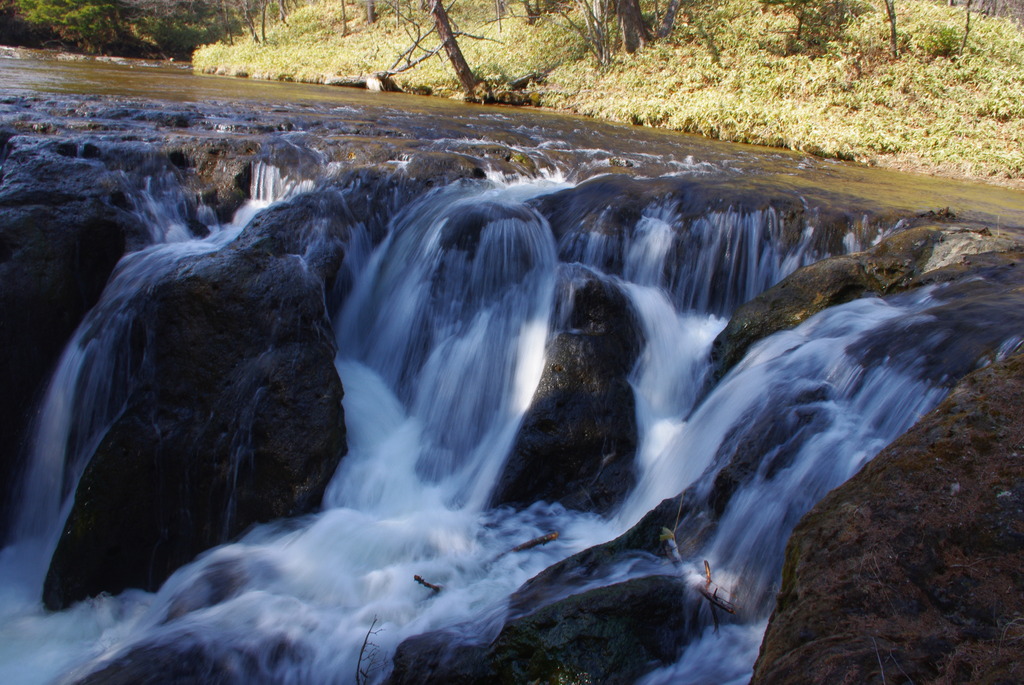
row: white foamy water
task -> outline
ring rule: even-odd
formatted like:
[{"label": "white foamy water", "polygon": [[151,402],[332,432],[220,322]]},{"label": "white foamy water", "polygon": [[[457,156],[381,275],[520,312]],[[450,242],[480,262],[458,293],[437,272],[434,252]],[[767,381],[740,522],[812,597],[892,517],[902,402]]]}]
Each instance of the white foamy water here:
[{"label": "white foamy water", "polygon": [[[130,375],[88,360],[91,346],[117,350],[119,312],[129,316],[131,295],[182,256],[218,249],[234,235],[228,229],[209,239],[152,248],[124,260],[110,287],[67,351],[47,399],[18,534],[0,562],[0,681],[18,683],[66,682],[138,647],[151,646],[183,654],[199,650],[240,682],[353,683],[367,636],[374,654],[363,656],[371,683],[385,678],[394,649],[407,637],[443,627],[467,642],[487,642],[502,628],[509,595],[535,574],[573,553],[616,537],[665,498],[691,487],[706,493],[718,472],[745,450],[754,450],[750,476],[738,487],[705,545],[683,561],[688,577],[699,577],[700,560],[710,559],[720,586],[739,589],[744,615],[715,635],[705,614],[678,662],[648,675],[646,683],[743,682],[749,675],[779,574],[782,545],[799,516],[938,401],[943,392],[917,380],[914,368],[862,367],[854,353],[860,341],[894,320],[926,316],[929,292],[887,301],[867,298],[825,311],[797,328],[767,338],[709,392],[710,346],[733,307],[812,258],[810,234],[792,247],[777,246],[778,218],[771,212],[720,212],[682,228],[670,208],[654,207],[622,237],[574,232],[561,247],[531,199],[568,186],[560,181],[504,184],[494,180],[439,189],[410,203],[392,219],[384,242],[371,249],[368,238],[355,230],[346,267],[354,281],[336,327],[349,448],[316,514],[257,527],[241,539],[209,551],[173,575],[157,593],[130,592],[93,599],[54,615],[41,611],[37,592],[84,460],[118,410],[131,378],[110,389],[97,386]],[[541,376],[555,312],[570,305],[555,301],[560,246],[562,258],[578,262],[623,291],[634,311],[644,343],[630,378],[637,401],[637,484],[617,512],[606,518],[540,502],[522,511],[486,507]],[[312,189],[265,168],[255,174],[255,186],[290,193]],[[610,570],[600,582],[613,583],[651,570],[627,564]],[[522,552],[508,553],[515,545],[556,530],[558,540]],[[112,340],[91,329],[101,317]],[[86,436],[73,450],[67,447],[71,433]],[[132,365],[109,350],[110,364]],[[72,421],[86,421],[87,428],[65,428]],[[438,593],[413,578],[445,588]]]}]

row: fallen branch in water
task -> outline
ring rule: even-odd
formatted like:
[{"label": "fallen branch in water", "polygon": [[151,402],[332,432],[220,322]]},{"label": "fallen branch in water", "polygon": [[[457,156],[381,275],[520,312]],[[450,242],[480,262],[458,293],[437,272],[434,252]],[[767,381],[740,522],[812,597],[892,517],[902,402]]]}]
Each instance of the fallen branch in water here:
[{"label": "fallen branch in water", "polygon": [[443,590],[443,586],[438,585],[431,583],[427,581],[419,575],[414,575],[414,580],[418,583],[432,590],[433,592],[438,593]]},{"label": "fallen branch in water", "polygon": [[494,559],[495,561],[509,554],[525,551],[548,543],[559,538],[559,532],[554,531],[530,540],[514,547],[500,554]]},{"label": "fallen branch in water", "polygon": [[736,614],[736,608],[734,604],[718,596],[719,588],[715,587],[712,591],[712,584],[711,571],[709,562],[705,559],[704,564],[706,582],[704,587],[698,587],[699,591],[711,605],[711,612],[714,624],[714,630],[717,634],[719,627],[719,622],[716,609],[720,609],[730,614]]},{"label": "fallen branch in water", "polygon": [[730,614],[736,614],[736,608],[734,604],[718,596],[718,590],[717,588],[712,592],[705,588],[698,588],[701,593],[713,606],[723,610]]},{"label": "fallen branch in water", "polygon": [[559,532],[551,532],[538,537],[516,546],[509,550],[509,553],[515,553],[527,550],[547,543],[556,540],[559,536]]}]

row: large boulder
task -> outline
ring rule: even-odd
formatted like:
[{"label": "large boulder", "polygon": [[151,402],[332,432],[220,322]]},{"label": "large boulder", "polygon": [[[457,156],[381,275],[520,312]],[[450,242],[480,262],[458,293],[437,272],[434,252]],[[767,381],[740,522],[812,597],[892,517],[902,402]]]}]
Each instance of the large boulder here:
[{"label": "large boulder", "polygon": [[214,253],[181,259],[167,275],[151,286],[131,331],[134,358],[142,360],[124,410],[101,441],[78,486],[75,501],[46,578],[44,597],[47,607],[58,608],[102,591],[117,592],[127,587],[154,589],[176,568],[209,547],[227,541],[255,523],[308,512],[318,506],[324,490],[346,448],[341,402],[342,388],[334,366],[334,338],[326,312],[325,293],[342,260],[345,227],[338,219],[312,223],[313,217],[345,216],[340,212],[321,214],[324,197],[307,196],[262,214],[233,244]]},{"label": "large boulder", "polygon": [[556,334],[548,346],[543,374],[510,456],[493,495],[494,505],[528,506],[538,500],[560,502],[570,508],[607,512],[628,492],[634,482],[633,467],[637,438],[634,395],[627,379],[640,349],[640,331],[626,296],[612,283],[581,270],[564,275],[560,284],[572,306],[563,330]]},{"label": "large boulder", "polygon": [[141,241],[146,231],[129,207],[122,177],[103,166],[97,147],[71,139],[42,140],[35,137],[2,135],[0,139],[0,344],[3,351],[0,373],[0,478],[4,490],[0,498],[5,503],[0,520],[6,518],[6,503],[12,502],[9,489],[16,480],[21,452],[25,449],[32,411],[45,389],[45,383],[64,347],[87,311],[96,303],[112,271],[129,243]]},{"label": "large boulder", "polygon": [[1024,581],[1024,356],[1018,355],[968,375],[941,405],[874,459],[860,473],[821,501],[799,524],[788,545],[781,589],[756,665],[752,683],[859,682],[944,682],[1009,683],[1021,681],[1024,634],[1020,611]]}]

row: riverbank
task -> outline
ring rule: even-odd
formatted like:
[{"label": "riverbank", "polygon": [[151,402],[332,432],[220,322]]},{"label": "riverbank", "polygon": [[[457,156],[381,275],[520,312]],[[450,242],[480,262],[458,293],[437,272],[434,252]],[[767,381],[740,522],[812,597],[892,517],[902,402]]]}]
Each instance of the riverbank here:
[{"label": "riverbank", "polygon": [[[729,0],[710,10],[680,18],[673,34],[632,55],[616,54],[608,65],[598,68],[583,37],[568,25],[573,16],[543,15],[531,26],[524,18],[507,16],[500,24],[478,7],[455,8],[455,17],[465,31],[480,39],[462,38],[461,45],[472,68],[496,90],[506,89],[526,75],[543,74],[526,87],[533,101],[543,107],[609,120],[695,133],[715,139],[784,148],[877,166],[1024,188],[1024,33],[1011,21],[972,15],[968,39],[964,44],[965,11],[922,0],[907,0],[897,5],[900,59],[890,59],[884,6],[861,5],[841,34],[817,45],[794,43],[795,17],[750,0]],[[351,5],[343,27],[339,5],[322,3],[302,7],[289,16],[288,24],[268,23],[265,41],[204,46],[193,55],[196,69],[202,72],[327,84],[394,68],[397,55],[410,46],[409,24],[398,25],[387,7],[381,7],[381,19],[371,27],[353,19],[359,6]],[[393,77],[405,91],[459,98],[458,84],[448,63],[439,55]]]}]

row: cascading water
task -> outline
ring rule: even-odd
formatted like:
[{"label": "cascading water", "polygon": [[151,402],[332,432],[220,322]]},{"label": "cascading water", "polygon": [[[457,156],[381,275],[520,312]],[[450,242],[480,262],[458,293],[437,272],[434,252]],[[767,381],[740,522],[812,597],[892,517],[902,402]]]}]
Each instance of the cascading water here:
[{"label": "cascading water", "polygon": [[88,314],[65,349],[52,378],[35,423],[33,447],[20,491],[21,501],[11,532],[12,543],[4,549],[0,558],[9,591],[16,586],[29,598],[38,595],[53,550],[71,505],[73,494],[88,460],[128,397],[137,370],[144,362],[136,336],[144,334],[134,328],[138,310],[145,305],[146,291],[185,258],[218,250],[231,241],[255,213],[275,201],[311,187],[310,182],[283,182],[278,168],[258,164],[251,194],[253,199],[240,209],[235,220],[226,226],[212,223],[208,237],[196,240],[186,229],[186,199],[171,174],[143,178],[128,200],[148,229],[154,245],[123,257],[96,307]]},{"label": "cascading water", "polygon": [[[710,346],[732,308],[820,255],[813,247],[813,226],[786,247],[778,240],[780,219],[772,210],[716,212],[683,225],[670,206],[655,205],[621,235],[613,237],[578,226],[550,226],[535,200],[568,188],[565,183],[459,183],[418,197],[393,218],[383,241],[371,251],[369,237],[354,230],[347,258],[350,291],[336,322],[339,373],[344,383],[349,450],[328,488],[321,512],[298,520],[267,524],[179,569],[155,595],[136,591],[99,597],[57,614],[42,614],[35,597],[83,460],[117,412],[137,361],[130,354],[131,304],[153,276],[185,255],[223,248],[250,216],[204,240],[157,246],[127,257],[66,353],[44,406],[26,500],[14,544],[4,551],[5,596],[0,599],[0,679],[10,682],[71,681],[134,649],[208,660],[207,677],[255,682],[348,683],[364,668],[373,682],[387,676],[386,658],[404,638],[443,627],[468,643],[487,642],[503,627],[508,596],[529,578],[569,555],[622,533],[662,500],[691,485],[700,496],[711,492],[716,475],[744,450],[757,451],[748,474],[714,522],[714,529],[685,568],[709,558],[720,584],[734,588],[745,615],[714,637],[706,610],[678,664],[649,675],[649,682],[724,682],[748,677],[778,575],[785,538],[799,516],[938,401],[944,391],[918,379],[913,368],[865,368],[850,350],[880,326],[899,318],[926,316],[930,291],[895,300],[865,299],[826,311],[795,329],[766,339],[709,392]],[[616,514],[606,518],[540,502],[520,511],[486,506],[541,376],[546,339],[571,303],[553,301],[559,261],[580,263],[625,292],[642,329],[643,348],[630,378],[637,398],[638,483]],[[312,184],[288,185],[271,169],[254,174],[256,186],[311,190]],[[521,554],[506,554],[517,543],[557,530],[559,540]],[[650,563],[619,566],[600,580],[606,584],[651,571]],[[18,550],[39,539],[42,546],[27,564]],[[415,574],[445,588],[440,594],[412,581]],[[14,593],[16,576],[29,586]]]}]

